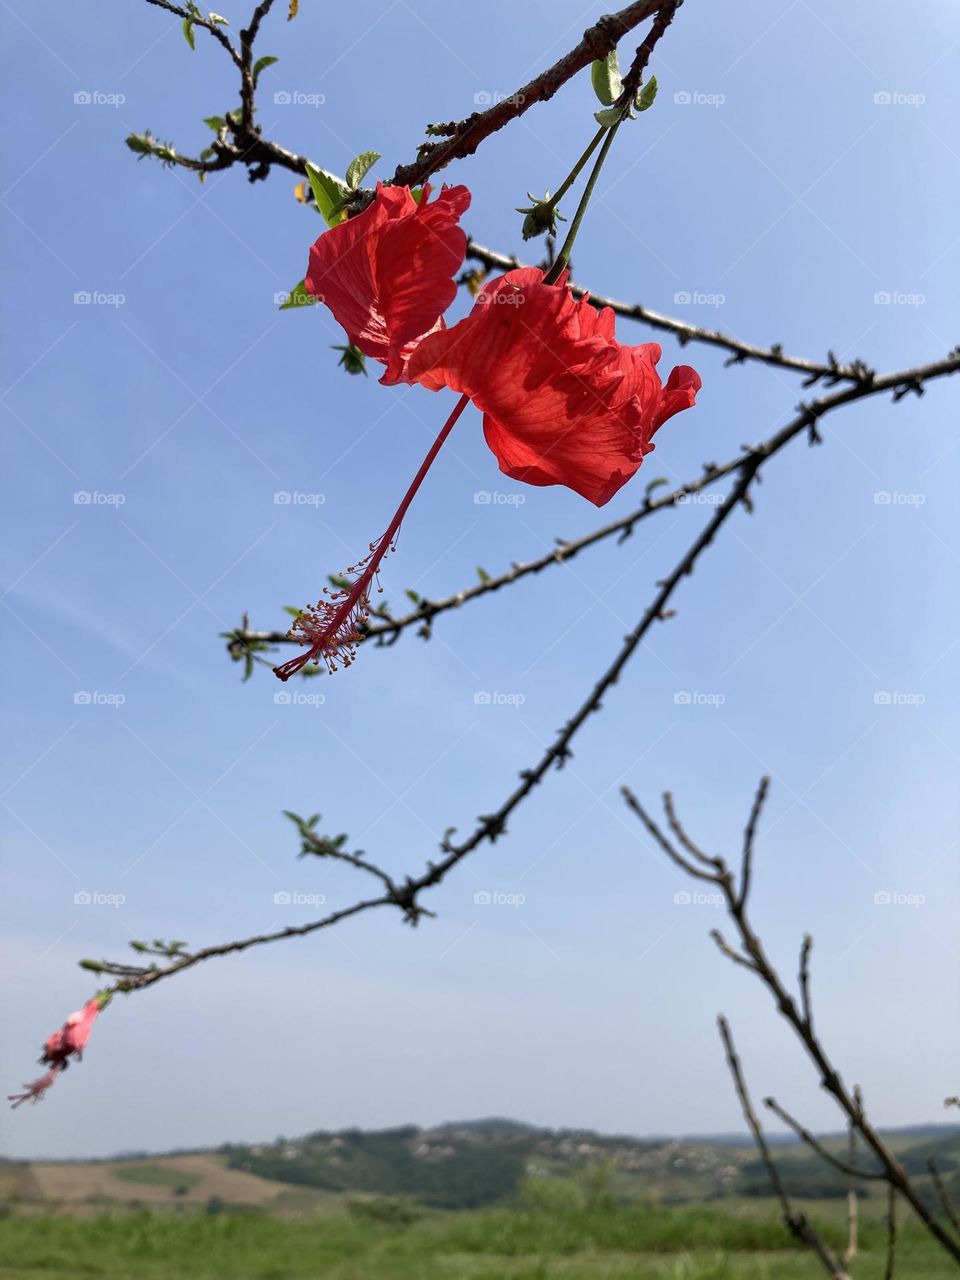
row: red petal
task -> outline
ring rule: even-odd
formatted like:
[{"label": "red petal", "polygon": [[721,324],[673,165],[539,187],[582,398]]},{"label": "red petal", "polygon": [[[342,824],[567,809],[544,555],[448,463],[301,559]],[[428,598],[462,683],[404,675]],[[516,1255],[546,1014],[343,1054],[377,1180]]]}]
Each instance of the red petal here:
[{"label": "red petal", "polygon": [[505,474],[529,484],[564,484],[599,506],[606,502],[638,467],[644,453],[639,407],[630,401],[612,408],[625,374],[616,368],[616,347],[603,334],[609,323],[585,303],[576,303],[567,289],[542,285],[526,271],[517,271],[495,282],[479,296],[472,314],[453,328],[426,337],[410,358],[408,378],[435,390],[444,385],[469,395],[484,413],[484,435]]},{"label": "red petal", "polygon": [[444,188],[434,203],[428,203],[430,188],[426,184],[418,206],[407,188],[378,186],[376,198],[365,211],[322,234],[311,249],[306,288],[328,306],[351,340],[363,352],[389,366],[382,382],[393,383],[402,379],[404,359],[418,339],[441,324],[440,317],[457,292],[454,277],[465,256],[466,236],[456,223],[471,201],[466,187]]},{"label": "red petal", "polygon": [[701,388],[702,381],[696,370],[688,366],[678,366],[672,370],[662,394],[659,406],[655,415],[651,435],[667,420],[678,412],[691,407],[695,404],[697,394]]}]

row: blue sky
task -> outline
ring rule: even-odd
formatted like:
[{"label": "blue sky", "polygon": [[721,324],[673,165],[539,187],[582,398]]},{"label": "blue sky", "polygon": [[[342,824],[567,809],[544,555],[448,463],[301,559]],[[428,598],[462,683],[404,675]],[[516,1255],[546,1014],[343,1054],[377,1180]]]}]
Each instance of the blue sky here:
[{"label": "blue sky", "polygon": [[[438,620],[434,638],[363,650],[353,670],[303,686],[323,702],[281,705],[268,672],[243,685],[216,635],[248,610],[255,625],[280,625],[283,605],[307,602],[382,529],[453,398],[346,376],[334,365],[338,329],[323,309],[278,315],[273,295],[300,280],[319,220],[293,200],[290,173],[250,186],[239,171],[197,179],[132,157],[122,138],[146,128],[193,154],[206,142],[201,118],[236,105],[227,60],[200,31],[192,53],[169,14],[131,4],[105,21],[92,4],[35,6],[4,4],[6,116],[3,635],[4,1028],[0,1073],[11,1091],[31,1076],[39,1043],[92,989],[78,957],[122,956],[131,938],[180,937],[197,946],[313,917],[317,907],[276,904],[279,892],[340,904],[367,889],[354,875],[300,862],[283,809],[314,812],[396,874],[422,868],[444,831],[496,806],[583,696],[710,510],[689,504],[563,566]],[[215,962],[108,1010],[86,1055],[41,1105],[5,1117],[2,1150],[15,1155],[78,1155],[487,1114],[640,1133],[739,1129],[713,1020],[730,1016],[751,1083],[818,1127],[838,1121],[764,993],[713,951],[714,906],[674,901],[688,886],[646,840],[617,797],[625,781],[650,805],[668,787],[706,846],[734,853],[758,775],[774,775],[757,866],[754,918],[773,955],[792,975],[802,931],[815,933],[815,995],[823,1036],[881,1124],[937,1120],[956,1085],[958,668],[957,386],[943,381],[897,405],[874,398],[828,418],[819,450],[798,441],[768,468],[753,517],[738,513],[576,744],[574,757],[511,820],[509,838],[474,855],[428,902],[439,914],[414,932],[384,913],[314,938]],[[876,21],[872,5],[744,3],[734,14],[688,0],[653,61],[662,89],[654,109],[621,134],[575,253],[575,277],[593,288],[804,355],[859,357],[883,371],[942,356],[957,342],[957,14],[943,1]],[[571,46],[601,9],[561,0],[485,5],[482,34],[469,7],[430,2],[323,6],[304,0],[296,23],[269,18],[259,48],[281,59],[264,74],[260,120],[268,135],[339,173],[361,149],[381,150],[383,176],[413,156],[425,123],[467,115],[477,95],[509,93]],[[663,368],[693,362],[705,382],[697,409],[671,421],[639,477],[600,514],[569,491],[525,489],[500,475],[470,409],[430,474],[383,574],[387,600],[446,594],[639,505],[645,480],[681,481],[787,421],[801,393],[799,378],[663,339]],[[585,74],[443,175],[473,190],[466,230],[498,250],[537,255],[518,235],[525,192],[555,189],[591,133],[594,104]],[[277,491],[323,494],[323,503],[277,505]],[[621,320],[623,342],[658,337]],[[674,301],[681,294],[720,295],[712,304]],[[477,504],[478,491],[525,499]]]}]

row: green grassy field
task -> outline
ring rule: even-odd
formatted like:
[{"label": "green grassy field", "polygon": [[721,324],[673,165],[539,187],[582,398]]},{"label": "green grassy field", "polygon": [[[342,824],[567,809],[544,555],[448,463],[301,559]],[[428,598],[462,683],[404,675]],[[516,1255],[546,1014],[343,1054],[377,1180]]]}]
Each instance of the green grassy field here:
[{"label": "green grassy field", "polygon": [[[4,1280],[73,1280],[77,1277],[107,1277],[111,1280],[511,1280],[802,1280],[822,1274],[813,1258],[796,1250],[781,1223],[770,1213],[700,1208],[610,1207],[589,1211],[502,1209],[468,1212],[411,1214],[412,1223],[377,1221],[399,1207],[387,1205],[334,1217],[284,1221],[258,1214],[201,1214],[140,1213],[84,1218],[29,1215],[0,1218],[0,1277]],[[955,1280],[957,1270],[913,1222],[902,1228],[897,1273],[899,1280]],[[881,1280],[884,1260],[882,1224],[868,1220],[863,1223],[855,1280]],[[843,1231],[837,1213],[827,1214],[823,1233],[836,1245]]]}]

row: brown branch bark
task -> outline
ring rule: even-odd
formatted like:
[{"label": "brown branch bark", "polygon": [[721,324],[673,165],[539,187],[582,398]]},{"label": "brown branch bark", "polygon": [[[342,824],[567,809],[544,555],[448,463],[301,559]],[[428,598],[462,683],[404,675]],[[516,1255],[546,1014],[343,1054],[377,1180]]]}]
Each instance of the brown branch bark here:
[{"label": "brown branch bark", "polygon": [[450,162],[473,154],[483,141],[538,103],[548,101],[570,79],[597,59],[605,57],[627,33],[661,10],[676,10],[677,4],[658,0],[640,0],[613,14],[602,17],[586,31],[578,44],[548,69],[504,99],[482,112],[476,112],[462,120],[445,126],[446,137],[440,142],[423,144],[415,161],[397,166],[391,180],[394,185],[419,185]]}]

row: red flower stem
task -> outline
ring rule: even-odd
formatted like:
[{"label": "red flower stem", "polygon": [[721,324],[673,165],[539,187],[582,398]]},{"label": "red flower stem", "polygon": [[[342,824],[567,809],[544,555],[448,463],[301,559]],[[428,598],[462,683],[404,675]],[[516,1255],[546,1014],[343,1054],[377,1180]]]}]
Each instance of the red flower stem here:
[{"label": "red flower stem", "polygon": [[463,395],[456,404],[424,459],[398,508],[363,572],[353,585],[312,647],[293,659],[273,669],[281,681],[287,680],[309,662],[320,656],[329,637],[335,635],[359,601],[368,591],[370,583],[376,576],[382,561],[397,535],[404,516],[449,434],[470,401],[469,396]]}]

